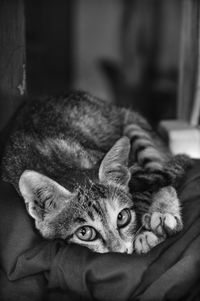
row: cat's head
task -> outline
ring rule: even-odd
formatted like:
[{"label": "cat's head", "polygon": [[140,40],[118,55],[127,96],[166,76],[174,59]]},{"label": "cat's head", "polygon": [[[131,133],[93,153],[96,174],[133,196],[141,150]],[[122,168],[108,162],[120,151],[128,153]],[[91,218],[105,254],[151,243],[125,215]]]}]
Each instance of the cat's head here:
[{"label": "cat's head", "polygon": [[19,189],[24,199],[29,213],[35,220],[36,227],[41,233],[43,237],[50,239],[58,238],[87,247],[94,251],[102,253],[109,252],[113,252],[132,253],[134,236],[136,229],[136,217],[134,209],[134,205],[128,189],[128,185],[130,178],[130,172],[127,166],[130,148],[129,138],[123,137],[115,143],[115,144],[103,159],[99,168],[97,181],[90,180],[87,185],[78,187],[74,191],[70,191],[53,180],[46,176],[34,171],[25,171],[21,176],[19,182]]}]

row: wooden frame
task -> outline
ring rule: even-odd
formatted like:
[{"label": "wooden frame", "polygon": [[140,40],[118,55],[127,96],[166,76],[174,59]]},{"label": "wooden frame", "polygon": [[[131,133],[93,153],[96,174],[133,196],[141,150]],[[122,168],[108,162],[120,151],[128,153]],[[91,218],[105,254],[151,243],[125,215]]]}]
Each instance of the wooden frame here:
[{"label": "wooden frame", "polygon": [[25,93],[26,87],[26,70],[25,47],[25,29],[24,6],[23,0],[0,0],[0,67],[1,65],[0,72],[0,129],[5,125],[20,103],[22,97]]}]

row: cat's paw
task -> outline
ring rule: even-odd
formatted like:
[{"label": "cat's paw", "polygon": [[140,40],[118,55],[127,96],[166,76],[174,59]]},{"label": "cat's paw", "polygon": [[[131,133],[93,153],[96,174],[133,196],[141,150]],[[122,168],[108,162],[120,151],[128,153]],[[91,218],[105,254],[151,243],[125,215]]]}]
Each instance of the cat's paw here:
[{"label": "cat's paw", "polygon": [[142,223],[145,229],[153,231],[156,234],[160,236],[166,235],[170,236],[182,230],[183,226],[181,215],[180,201],[179,200],[175,189],[171,186],[167,186],[160,189],[158,192],[154,193],[152,197],[153,199],[151,207],[149,208],[149,212],[143,215],[142,219]]},{"label": "cat's paw", "polygon": [[170,236],[173,235],[182,230],[183,226],[182,220],[180,214],[175,214],[177,215],[170,213],[154,212],[152,213],[146,213],[143,217],[143,225],[147,230],[151,230],[156,234],[160,236],[164,236],[166,235]]},{"label": "cat's paw", "polygon": [[160,243],[164,240],[164,237],[159,237],[151,231],[145,231],[137,235],[134,242],[134,249],[137,254],[143,254],[148,252],[154,247]]}]

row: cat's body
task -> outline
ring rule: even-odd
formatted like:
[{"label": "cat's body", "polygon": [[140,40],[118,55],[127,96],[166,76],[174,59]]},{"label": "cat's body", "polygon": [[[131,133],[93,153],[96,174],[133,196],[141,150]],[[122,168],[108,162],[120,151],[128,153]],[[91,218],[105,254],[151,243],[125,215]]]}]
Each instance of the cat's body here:
[{"label": "cat's body", "polygon": [[[64,97],[50,98],[27,103],[18,112],[14,120],[10,135],[4,151],[1,170],[2,178],[14,185],[17,191],[21,193],[27,205],[28,212],[35,220],[36,226],[44,237],[53,239],[59,238],[86,246],[95,251],[104,252],[112,251],[132,253],[134,246],[137,252],[145,252],[162,240],[155,234],[158,228],[156,222],[162,220],[162,229],[169,219],[174,217],[173,228],[168,231],[170,226],[166,225],[165,230],[172,233],[178,231],[182,226],[180,214],[179,202],[175,192],[172,188],[162,188],[184,171],[177,163],[176,169],[167,165],[170,160],[171,156],[164,148],[144,119],[139,115],[128,110],[109,105],[83,92],[74,92]],[[142,217],[143,223],[148,230],[136,236],[139,225],[136,215],[137,195],[141,198],[146,198],[150,209]],[[133,192],[138,190],[142,181],[151,184],[149,189],[151,193],[139,194]],[[158,216],[155,223],[151,224],[155,212],[160,212],[162,217]],[[167,199],[162,202],[163,213],[159,207],[161,195]],[[155,192],[155,184],[160,195]],[[171,216],[166,220],[166,213]],[[168,175],[165,179],[164,174]],[[152,210],[153,206],[157,209]]]},{"label": "cat's body", "polygon": [[7,156],[12,160],[12,164],[3,163],[7,170],[6,175],[8,181],[9,177],[17,190],[18,186],[19,177],[25,169],[33,169],[39,172],[43,172],[53,178],[59,178],[65,168],[83,170],[94,169],[104,156],[110,149],[118,139],[124,135],[124,130],[128,124],[136,124],[143,128],[145,132],[149,131],[150,136],[154,134],[149,126],[141,116],[128,110],[109,105],[92,97],[78,92],[65,97],[49,98],[41,100],[37,100],[23,107],[18,115],[14,124],[14,134],[11,135],[11,142],[6,150]]}]

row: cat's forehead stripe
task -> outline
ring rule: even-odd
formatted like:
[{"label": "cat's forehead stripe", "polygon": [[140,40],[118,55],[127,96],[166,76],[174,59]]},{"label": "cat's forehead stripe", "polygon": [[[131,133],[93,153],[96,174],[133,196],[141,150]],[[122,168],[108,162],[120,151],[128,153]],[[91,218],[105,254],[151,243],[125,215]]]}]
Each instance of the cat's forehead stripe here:
[{"label": "cat's forehead stripe", "polygon": [[76,224],[76,222],[82,224],[86,222],[86,220],[84,218],[80,217],[76,217],[74,221]]},{"label": "cat's forehead stripe", "polygon": [[89,211],[87,212],[89,217],[94,221],[95,219],[93,214],[91,210],[87,210]]},{"label": "cat's forehead stripe", "polygon": [[92,207],[96,212],[98,215],[102,215],[102,209],[99,203],[100,202],[93,202]]}]

